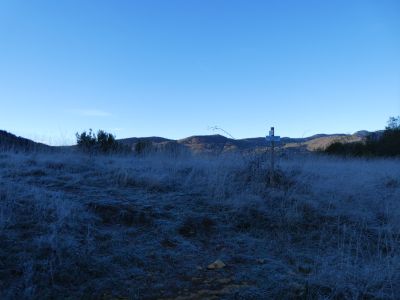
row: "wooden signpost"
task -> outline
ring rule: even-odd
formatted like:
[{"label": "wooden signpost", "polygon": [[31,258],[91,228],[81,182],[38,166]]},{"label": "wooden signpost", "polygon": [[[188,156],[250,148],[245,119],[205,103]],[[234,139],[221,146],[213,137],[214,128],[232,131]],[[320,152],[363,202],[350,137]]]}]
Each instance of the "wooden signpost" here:
[{"label": "wooden signpost", "polygon": [[271,129],[269,132],[269,136],[266,136],[266,140],[271,143],[271,161],[270,180],[270,185],[273,186],[274,186],[274,180],[275,170],[274,172],[275,164],[275,160],[274,155],[275,149],[275,143],[279,143],[280,141],[280,136],[275,136],[274,129],[274,127],[271,127]]}]

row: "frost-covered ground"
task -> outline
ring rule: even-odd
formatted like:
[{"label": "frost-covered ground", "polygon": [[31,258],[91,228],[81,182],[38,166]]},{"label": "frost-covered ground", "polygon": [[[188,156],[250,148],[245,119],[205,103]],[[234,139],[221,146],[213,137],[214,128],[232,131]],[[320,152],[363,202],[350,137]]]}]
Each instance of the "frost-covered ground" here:
[{"label": "frost-covered ground", "polygon": [[[89,156],[74,153],[32,154],[0,153],[0,299],[36,299],[57,298],[80,299],[311,299],[377,299],[398,298],[400,294],[400,160],[346,160],[312,156],[280,158],[276,187],[267,186],[268,172],[262,158],[235,155],[215,157],[175,157],[152,156],[145,157]],[[227,265],[223,268],[209,271],[206,266],[218,259]]]}]

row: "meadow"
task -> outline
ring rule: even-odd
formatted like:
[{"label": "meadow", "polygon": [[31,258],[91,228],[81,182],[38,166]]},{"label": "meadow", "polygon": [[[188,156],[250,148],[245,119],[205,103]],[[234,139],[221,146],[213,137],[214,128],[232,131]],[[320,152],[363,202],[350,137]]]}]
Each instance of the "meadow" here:
[{"label": "meadow", "polygon": [[[396,299],[400,293],[400,159],[335,158],[316,154],[288,155],[278,158],[274,187],[269,184],[269,167],[267,157],[262,154],[227,154],[218,156],[150,154],[141,156],[123,155],[88,155],[72,151],[19,153],[10,151],[0,153],[0,299],[289,299]],[[215,268],[209,265],[218,260],[224,263]]]}]

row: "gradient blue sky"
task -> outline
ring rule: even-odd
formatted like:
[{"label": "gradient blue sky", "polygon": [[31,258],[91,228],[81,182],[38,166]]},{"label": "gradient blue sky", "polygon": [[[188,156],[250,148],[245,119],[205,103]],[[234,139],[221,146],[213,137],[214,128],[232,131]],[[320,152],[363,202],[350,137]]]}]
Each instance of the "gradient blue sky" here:
[{"label": "gradient blue sky", "polygon": [[305,1],[199,0],[87,1],[77,0],[37,1],[1,0],[0,6],[0,129],[52,144],[72,143],[75,132],[90,128],[107,130],[116,134],[118,138],[136,136],[162,136],[170,138],[180,138],[197,134],[214,134],[208,127],[217,125],[229,132],[236,138],[264,136],[272,125],[276,126],[276,134],[294,137],[307,136],[317,133],[351,133],[361,129],[374,130],[383,128],[390,116],[400,115],[400,1],[377,0],[373,1]]}]

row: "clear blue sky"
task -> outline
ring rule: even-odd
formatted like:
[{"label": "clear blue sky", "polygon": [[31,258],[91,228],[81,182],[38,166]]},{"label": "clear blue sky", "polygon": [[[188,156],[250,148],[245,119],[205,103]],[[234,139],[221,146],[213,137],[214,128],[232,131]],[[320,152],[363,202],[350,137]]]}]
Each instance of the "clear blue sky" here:
[{"label": "clear blue sky", "polygon": [[268,133],[269,126],[274,125],[278,135],[295,137],[308,136],[317,133],[351,133],[361,129],[374,130],[383,128],[390,116],[400,115],[400,1],[368,0],[303,1],[201,0],[84,1],[78,0],[37,1],[2,0],[0,6],[0,128],[24,136],[53,144],[72,143],[74,133],[88,128],[108,130],[116,134],[117,138],[137,136],[162,136],[170,138],[180,138],[197,134],[214,134],[208,127],[216,125],[231,133],[236,138],[262,136]]}]

